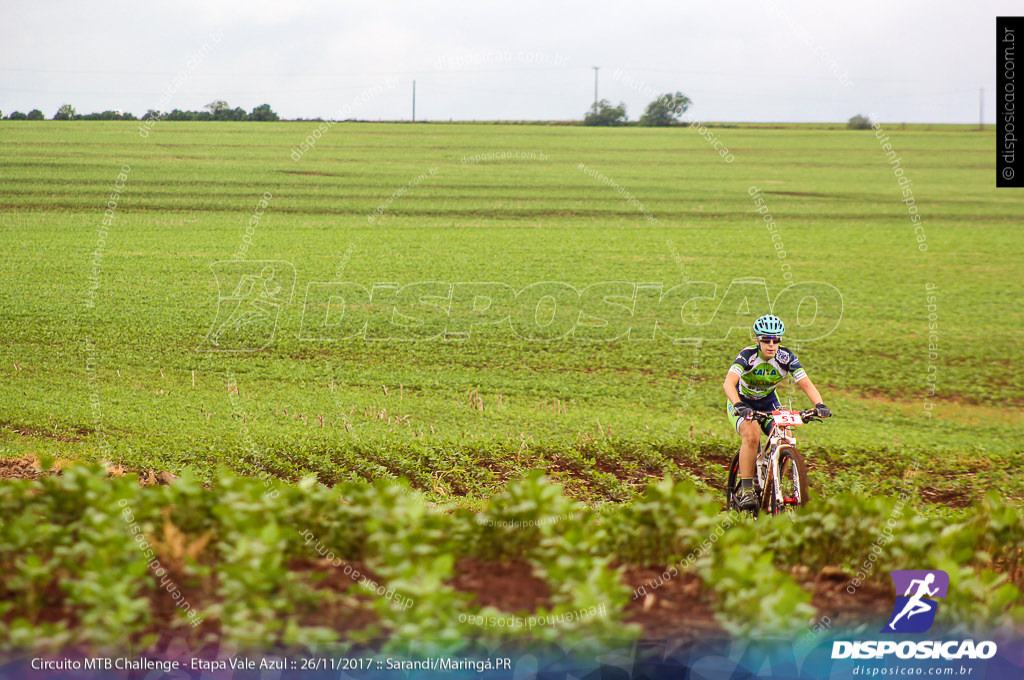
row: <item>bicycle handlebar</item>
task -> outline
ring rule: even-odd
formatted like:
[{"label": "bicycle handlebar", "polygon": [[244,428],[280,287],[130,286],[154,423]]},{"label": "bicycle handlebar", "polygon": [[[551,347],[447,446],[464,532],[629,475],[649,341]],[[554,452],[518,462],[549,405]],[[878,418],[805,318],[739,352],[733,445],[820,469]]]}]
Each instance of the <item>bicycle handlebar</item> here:
[{"label": "bicycle handlebar", "polygon": [[[820,421],[824,419],[816,415],[816,410],[812,408],[798,412],[803,421],[808,422]],[[771,420],[773,416],[772,412],[754,411],[752,415],[745,418],[748,420],[752,419],[756,420],[760,423]]]}]

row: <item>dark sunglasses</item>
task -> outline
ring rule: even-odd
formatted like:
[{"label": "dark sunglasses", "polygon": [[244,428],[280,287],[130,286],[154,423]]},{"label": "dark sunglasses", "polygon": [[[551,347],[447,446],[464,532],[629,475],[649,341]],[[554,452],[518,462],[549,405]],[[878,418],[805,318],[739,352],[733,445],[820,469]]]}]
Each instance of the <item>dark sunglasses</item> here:
[{"label": "dark sunglasses", "polygon": [[760,336],[757,341],[768,344],[780,344],[781,338],[777,336]]}]

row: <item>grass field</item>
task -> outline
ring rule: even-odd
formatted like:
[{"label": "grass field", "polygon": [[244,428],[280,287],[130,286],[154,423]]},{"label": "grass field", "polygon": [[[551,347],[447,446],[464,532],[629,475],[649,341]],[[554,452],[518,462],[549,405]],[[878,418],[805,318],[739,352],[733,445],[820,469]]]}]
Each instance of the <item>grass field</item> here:
[{"label": "grass field", "polygon": [[[1020,335],[1019,221],[1024,199],[994,188],[993,133],[950,127],[850,131],[812,126],[728,126],[711,129],[604,129],[532,125],[336,124],[301,148],[316,124],[158,123],[146,139],[129,123],[0,123],[0,317],[0,479],[0,501],[0,649],[151,649],[176,636],[193,651],[214,642],[265,650],[385,639],[385,648],[462,650],[525,639],[539,643],[675,635],[810,634],[807,650],[822,642],[815,620],[875,630],[892,605],[889,569],[943,568],[953,584],[940,619],[951,628],[1019,625],[1022,566],[1021,383],[1009,359]],[[738,446],[723,410],[722,380],[755,318],[772,304],[791,329],[787,339],[837,417],[797,431],[810,467],[813,501],[789,519],[741,520],[720,511],[726,464]],[[512,616],[561,616],[558,626],[502,631],[479,623]],[[164,564],[200,622],[187,617],[152,564]],[[379,586],[376,596],[339,574],[335,555]],[[170,485],[140,487],[125,472],[178,474]],[[663,582],[661,570],[675,563],[680,577]]]},{"label": "grass field", "polygon": [[[1023,486],[1002,470],[1022,451],[1021,382],[1006,360],[1019,334],[1019,262],[1024,245],[1016,226],[1024,199],[993,188],[992,133],[956,128],[886,130],[920,213],[927,252],[922,252],[894,168],[873,131],[725,127],[712,131],[733,157],[728,163],[696,129],[592,129],[560,126],[340,124],[328,129],[296,162],[294,153],[315,124],[159,124],[147,139],[128,123],[3,123],[0,165],[4,263],[0,296],[4,397],[0,404],[3,455],[41,454],[207,474],[216,464],[295,477],[312,470],[326,481],[402,473],[431,494],[490,495],[505,477],[540,462],[558,475],[570,474],[552,461],[585,443],[604,452],[604,462],[585,456],[569,485],[596,498],[627,498],[646,469],[676,462],[665,451],[685,451],[699,469],[704,451],[726,455],[735,444],[722,410],[721,378],[749,335],[741,329],[789,284],[833,286],[841,296],[841,321],[826,308],[811,329],[833,331],[820,340],[791,344],[838,417],[800,433],[823,463],[813,483],[883,490],[914,455],[935,471],[934,488],[973,496],[995,482],[1019,503]],[[626,282],[626,288],[595,288],[584,296],[593,312],[603,294],[635,296],[610,324],[633,335],[608,342],[567,338],[543,342],[519,337],[549,334],[580,307],[568,287],[533,286],[515,309],[517,334],[506,324],[474,327],[470,339],[372,340],[394,336],[387,288],[377,286],[364,337],[329,343],[332,319],[308,284],[332,281],[372,284],[487,282],[520,291],[533,284],[559,281],[578,290],[604,282]],[[217,317],[218,291],[212,265],[240,253],[246,261],[283,260],[294,268],[294,287],[264,350],[240,353],[198,351]],[[700,345],[649,332],[658,288],[633,291],[632,283],[660,283],[664,292],[685,281],[706,298],[683,310],[696,325],[671,337],[704,338]],[[466,296],[457,292],[448,328],[467,329],[472,317]],[[679,298],[671,298],[655,311],[664,327],[679,328]],[[109,194],[123,184],[102,244],[97,243]],[[775,242],[755,208],[755,186],[777,226]],[[541,325],[552,309],[539,290],[563,296],[552,326]],[[261,347],[273,327],[257,325],[254,338],[229,347]],[[418,307],[434,314],[427,336],[445,326],[436,308]],[[437,284],[410,292],[446,295]],[[764,286],[736,284],[749,276],[764,279]],[[929,349],[929,312],[935,313],[931,353]]]}]

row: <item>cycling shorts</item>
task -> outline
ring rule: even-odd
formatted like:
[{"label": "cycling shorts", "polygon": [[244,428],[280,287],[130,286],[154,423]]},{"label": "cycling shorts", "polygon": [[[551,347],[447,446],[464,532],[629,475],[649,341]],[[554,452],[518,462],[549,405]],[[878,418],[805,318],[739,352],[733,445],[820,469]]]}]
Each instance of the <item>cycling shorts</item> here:
[{"label": "cycling shorts", "polygon": [[[740,402],[748,406],[756,411],[769,412],[781,408],[781,404],[778,399],[774,391],[767,396],[756,400],[740,397]],[[740,417],[736,415],[734,407],[732,403],[727,401],[727,414],[735,430],[739,433],[739,424],[741,421]],[[773,422],[769,420],[761,425],[762,432],[766,435],[770,432]]]}]

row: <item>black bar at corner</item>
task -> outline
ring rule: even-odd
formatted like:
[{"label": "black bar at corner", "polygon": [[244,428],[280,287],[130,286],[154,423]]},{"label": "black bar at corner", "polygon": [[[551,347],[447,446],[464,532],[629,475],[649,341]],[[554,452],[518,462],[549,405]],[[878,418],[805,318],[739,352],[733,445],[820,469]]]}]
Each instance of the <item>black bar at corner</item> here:
[{"label": "black bar at corner", "polygon": [[1016,67],[1018,50],[1024,46],[1024,17],[996,17],[996,93],[997,169],[996,186],[1000,188],[1024,188],[1024,157],[1020,144],[1024,115],[1018,115],[1017,86],[1024,81],[1024,74],[1018,77]]}]

